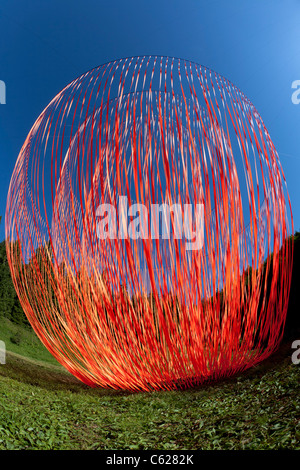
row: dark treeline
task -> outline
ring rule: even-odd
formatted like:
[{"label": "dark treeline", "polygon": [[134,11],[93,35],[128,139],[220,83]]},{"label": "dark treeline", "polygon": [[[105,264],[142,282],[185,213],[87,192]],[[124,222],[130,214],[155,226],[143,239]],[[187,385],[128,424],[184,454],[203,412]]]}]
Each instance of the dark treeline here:
[{"label": "dark treeline", "polygon": [[294,252],[293,261],[292,278],[289,301],[289,305],[287,314],[287,318],[285,328],[285,338],[298,339],[300,338],[294,338],[294,334],[300,334],[300,309],[299,300],[300,278],[300,232],[296,232],[294,236]]},{"label": "dark treeline", "polygon": [[29,327],[30,326],[28,321],[21,306],[12,281],[9,267],[7,259],[6,252],[5,241],[0,243],[0,318],[4,317],[15,323]]},{"label": "dark treeline", "polygon": [[[30,325],[23,311],[13,285],[6,254],[5,241],[0,243],[0,319],[4,317],[17,324],[30,328]],[[291,290],[290,291],[289,305],[285,330],[285,336],[287,339],[300,332],[300,313],[298,292],[300,285],[300,272],[299,268],[300,264],[300,232],[296,232],[294,236],[294,251],[293,266]]]}]

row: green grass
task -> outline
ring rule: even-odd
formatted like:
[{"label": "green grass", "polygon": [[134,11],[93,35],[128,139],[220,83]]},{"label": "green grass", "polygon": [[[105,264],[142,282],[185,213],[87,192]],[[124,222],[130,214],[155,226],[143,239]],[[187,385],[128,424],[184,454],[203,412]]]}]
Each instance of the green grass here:
[{"label": "green grass", "polygon": [[[53,360],[35,338],[33,332],[21,330],[23,335],[18,345],[7,341],[7,349],[14,351],[7,354],[7,363],[0,366],[0,449],[128,449],[191,450],[200,449],[300,449],[300,399],[299,394],[300,366],[292,364],[290,345],[283,346],[275,356],[244,374],[211,386],[183,391],[140,393],[128,393],[89,388],[75,379]],[[13,326],[6,324],[0,332],[0,338],[6,341],[12,331]],[[22,357],[27,353],[31,358]]]},{"label": "green grass", "polygon": [[21,355],[27,357],[49,363],[59,365],[55,358],[54,358],[44,346],[31,328],[24,327],[14,323],[7,319],[0,316],[0,340],[5,342],[7,350]]}]

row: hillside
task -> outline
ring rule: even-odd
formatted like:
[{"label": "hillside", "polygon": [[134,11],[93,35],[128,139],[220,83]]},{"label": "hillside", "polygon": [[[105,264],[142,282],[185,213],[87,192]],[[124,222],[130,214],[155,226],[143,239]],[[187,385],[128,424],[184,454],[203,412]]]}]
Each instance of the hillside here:
[{"label": "hillside", "polygon": [[[30,325],[24,313],[20,304],[11,279],[10,272],[7,260],[5,246],[5,241],[0,243],[0,324],[2,318],[8,319],[14,324],[22,326],[31,329]],[[289,338],[300,332],[300,319],[298,303],[298,292],[300,280],[300,232],[296,232],[294,236],[294,254],[292,280],[285,332],[285,337]],[[0,327],[0,334],[1,332],[1,325]]]},{"label": "hillside", "polygon": [[103,450],[158,449],[162,450],[217,449],[300,449],[300,400],[299,393],[300,367],[291,363],[291,349],[289,344],[267,361],[239,376],[210,386],[178,392],[127,393],[88,388],[58,366],[34,361],[12,353],[8,353],[7,364],[0,366],[0,449],[96,449]]},{"label": "hillside", "polygon": [[246,372],[215,384],[183,391],[140,393],[132,393],[89,388],[68,373],[50,354],[44,347],[30,327],[14,296],[8,301],[12,286],[8,273],[2,243],[0,247],[1,298],[0,339],[4,340],[8,351],[6,364],[0,366],[0,449],[89,449],[110,450],[157,449],[161,450],[218,449],[300,449],[300,397],[299,393],[300,367],[291,362],[292,351],[291,340],[300,339],[299,317],[297,299],[297,291],[299,283],[299,258],[300,234],[296,234],[293,279],[285,337],[278,351],[267,360]]}]

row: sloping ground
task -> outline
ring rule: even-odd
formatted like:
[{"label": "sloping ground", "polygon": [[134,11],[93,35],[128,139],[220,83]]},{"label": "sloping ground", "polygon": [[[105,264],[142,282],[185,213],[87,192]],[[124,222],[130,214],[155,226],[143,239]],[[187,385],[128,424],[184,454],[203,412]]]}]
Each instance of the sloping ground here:
[{"label": "sloping ground", "polygon": [[59,366],[61,367],[55,359],[40,341],[31,327],[27,327],[14,323],[6,318],[0,317],[0,340],[5,342],[7,350],[18,354],[25,357]]},{"label": "sloping ground", "polygon": [[57,364],[24,357],[16,352],[7,354],[7,363],[0,366],[0,449],[176,449],[180,450],[197,449],[300,449],[300,366],[291,362],[291,343],[285,343],[273,357],[242,375],[210,386],[182,391],[143,393],[128,393],[89,388],[78,381]]}]

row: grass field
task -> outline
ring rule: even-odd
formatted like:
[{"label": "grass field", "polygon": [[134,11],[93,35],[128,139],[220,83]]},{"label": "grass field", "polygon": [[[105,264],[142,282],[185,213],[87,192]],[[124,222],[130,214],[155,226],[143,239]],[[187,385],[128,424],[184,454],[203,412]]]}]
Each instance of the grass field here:
[{"label": "grass field", "polygon": [[283,344],[274,356],[246,373],[211,386],[183,391],[140,393],[128,393],[89,388],[78,381],[61,367],[37,339],[34,333],[11,323],[7,320],[1,321],[0,339],[4,340],[8,351],[6,365],[0,365],[0,449],[150,449],[169,450],[224,449],[300,449],[300,366],[291,363],[291,344]]}]

